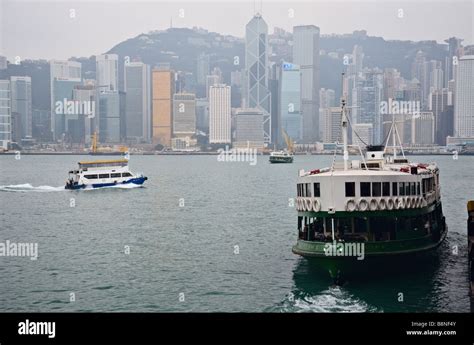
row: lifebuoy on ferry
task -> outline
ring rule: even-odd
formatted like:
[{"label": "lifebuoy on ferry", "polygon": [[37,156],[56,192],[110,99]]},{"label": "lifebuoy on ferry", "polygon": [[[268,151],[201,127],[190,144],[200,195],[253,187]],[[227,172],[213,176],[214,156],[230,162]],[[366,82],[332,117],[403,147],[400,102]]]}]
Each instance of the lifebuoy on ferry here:
[{"label": "lifebuoy on ferry", "polygon": [[311,211],[312,209],[312,202],[311,198],[306,198],[305,201],[306,211]]},{"label": "lifebuoy on ferry", "polygon": [[379,205],[379,209],[381,210],[385,210],[387,208],[387,204],[386,200],[382,198],[381,200],[380,198]]},{"label": "lifebuoy on ferry", "polygon": [[299,196],[296,201],[296,207],[297,211],[301,211],[301,199]]},{"label": "lifebuoy on ferry", "polygon": [[378,204],[376,199],[371,199],[369,203],[369,207],[371,211],[376,211],[378,208]]},{"label": "lifebuoy on ferry", "polygon": [[360,199],[359,203],[358,207],[359,205],[359,210],[362,211],[367,211],[369,207],[369,202],[368,204],[367,200],[362,198],[363,199]]},{"label": "lifebuoy on ferry", "polygon": [[354,199],[349,199],[346,203],[346,210],[350,212],[351,212],[355,211],[357,207],[356,203]]},{"label": "lifebuoy on ferry", "polygon": [[405,205],[407,209],[412,207],[412,201],[410,197],[407,197],[405,201]]},{"label": "lifebuoy on ferry", "polygon": [[315,212],[319,212],[321,207],[320,201],[317,199],[313,199],[312,204],[312,210]]},{"label": "lifebuoy on ferry", "polygon": [[401,208],[401,201],[400,203],[401,199],[399,198],[395,198],[394,202],[393,200],[394,204],[394,209],[396,209],[396,210],[400,208]]},{"label": "lifebuoy on ferry", "polygon": [[421,208],[422,206],[423,199],[421,197],[417,197],[417,208]]},{"label": "lifebuoy on ferry", "polygon": [[388,198],[386,204],[388,210],[392,210],[394,207],[394,200],[392,198]]}]

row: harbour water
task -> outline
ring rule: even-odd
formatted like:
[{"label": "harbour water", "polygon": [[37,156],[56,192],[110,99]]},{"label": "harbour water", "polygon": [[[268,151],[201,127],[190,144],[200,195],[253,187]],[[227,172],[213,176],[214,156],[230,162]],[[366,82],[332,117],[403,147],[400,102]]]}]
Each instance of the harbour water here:
[{"label": "harbour water", "polygon": [[328,275],[317,272],[307,260],[293,254],[290,249],[297,239],[296,212],[290,199],[295,197],[298,170],[330,166],[333,156],[296,156],[293,164],[268,164],[268,156],[258,156],[257,164],[252,165],[247,162],[219,162],[216,156],[131,156],[130,167],[132,171],[144,173],[149,179],[142,188],[114,188],[80,191],[68,191],[63,189],[68,170],[76,167],[79,160],[91,160],[90,156],[23,156],[18,160],[13,156],[0,156],[0,241],[38,243],[38,260],[22,257],[0,257],[0,312],[92,311],[129,312],[352,312],[368,311],[379,312],[469,312],[466,235],[466,201],[473,198],[474,156],[459,156],[456,161],[450,156],[409,157],[415,161],[435,161],[440,166],[443,208],[449,228],[448,238],[439,249],[439,258],[423,270],[378,278],[350,281],[340,287],[333,286]]}]

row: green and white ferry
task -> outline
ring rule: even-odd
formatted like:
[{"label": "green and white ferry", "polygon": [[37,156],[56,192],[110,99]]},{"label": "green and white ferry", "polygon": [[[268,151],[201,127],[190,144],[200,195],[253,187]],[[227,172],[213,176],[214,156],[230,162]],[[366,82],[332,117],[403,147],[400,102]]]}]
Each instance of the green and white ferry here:
[{"label": "green and white ferry", "polygon": [[387,137],[393,136],[393,155],[386,155],[386,146],[367,146],[365,155],[361,154],[359,160],[349,160],[347,138],[348,121],[344,101],[342,101],[342,130],[344,159],[342,163],[334,161],[331,167],[307,171],[301,170],[297,182],[297,196],[296,200],[298,239],[292,250],[296,254],[309,258],[329,273],[336,282],[344,280],[348,276],[365,272],[383,271],[390,264],[402,269],[414,263],[420,255],[431,252],[442,243],[447,233],[447,227],[442,209],[438,167],[434,163],[424,164],[408,162],[400,142],[402,157],[397,157],[396,137],[399,137],[394,121]]}]

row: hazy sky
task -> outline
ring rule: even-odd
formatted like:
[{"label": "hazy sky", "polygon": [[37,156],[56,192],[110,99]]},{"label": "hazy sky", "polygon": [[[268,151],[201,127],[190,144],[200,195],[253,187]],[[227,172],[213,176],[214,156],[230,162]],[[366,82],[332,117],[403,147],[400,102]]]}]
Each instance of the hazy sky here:
[{"label": "hazy sky", "polygon": [[379,0],[375,1],[338,0],[322,1],[265,1],[261,4],[253,1],[169,1],[103,0],[99,1],[85,0],[74,1],[62,0],[0,0],[0,55],[6,55],[10,60],[17,56],[23,59],[66,59],[72,56],[89,56],[103,53],[121,41],[151,30],[168,28],[172,19],[173,27],[201,27],[211,31],[243,37],[245,26],[256,10],[262,12],[271,33],[275,26],[291,31],[294,25],[311,24],[319,26],[322,34],[339,33],[350,33],[355,30],[366,29],[369,35],[381,36],[386,39],[419,40],[436,40],[440,42],[451,36],[464,38],[464,44],[472,44],[474,40],[474,0],[458,0],[428,1],[424,0],[398,1]]}]

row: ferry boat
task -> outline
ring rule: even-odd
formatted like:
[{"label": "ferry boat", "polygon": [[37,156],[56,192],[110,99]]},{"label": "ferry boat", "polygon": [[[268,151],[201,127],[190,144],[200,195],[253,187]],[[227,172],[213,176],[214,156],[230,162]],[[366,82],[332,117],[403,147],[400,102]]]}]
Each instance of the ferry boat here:
[{"label": "ferry boat", "polygon": [[270,155],[269,159],[270,163],[292,163],[293,161],[293,154],[287,151],[274,151],[270,153]]},{"label": "ferry boat", "polygon": [[128,159],[119,159],[117,160],[108,160],[86,161],[78,162],[78,169],[76,170],[69,171],[69,177],[64,188],[74,190],[79,189],[108,187],[118,185],[132,184],[137,185],[142,185],[148,178],[140,174],[135,174],[130,171],[128,167]]},{"label": "ferry boat", "polygon": [[386,146],[367,146],[365,156],[359,146],[360,160],[349,160],[347,138],[348,121],[345,108],[345,101],[342,100],[341,112],[344,161],[338,163],[335,159],[331,167],[307,171],[301,170],[297,182],[297,196],[296,200],[298,239],[292,249],[293,253],[309,258],[321,268],[328,271],[336,283],[342,282],[349,276],[367,272],[384,272],[388,265],[403,269],[418,262],[412,259],[428,252],[435,253],[434,249],[439,246],[446,237],[447,227],[442,209],[438,167],[434,163],[424,164],[409,162],[405,155],[400,141],[401,157],[397,157],[396,137],[400,138],[394,120],[387,138],[393,137],[393,155],[386,155]]},{"label": "ferry boat", "polygon": [[294,144],[293,142],[286,132],[286,131],[282,130],[283,136],[286,143],[287,148],[285,150],[275,151],[274,151],[270,153],[269,162],[272,163],[293,163],[294,155],[293,156],[294,148]]}]

